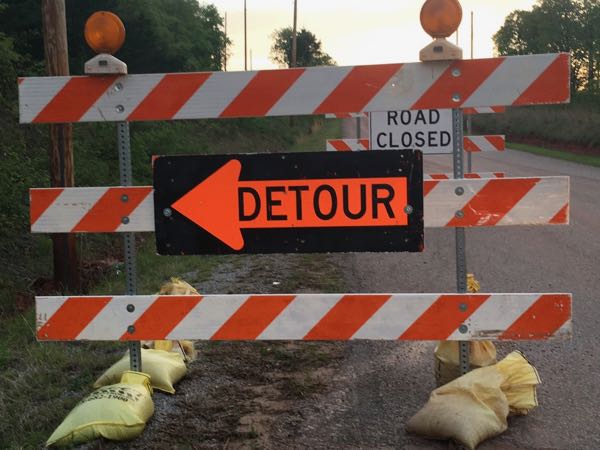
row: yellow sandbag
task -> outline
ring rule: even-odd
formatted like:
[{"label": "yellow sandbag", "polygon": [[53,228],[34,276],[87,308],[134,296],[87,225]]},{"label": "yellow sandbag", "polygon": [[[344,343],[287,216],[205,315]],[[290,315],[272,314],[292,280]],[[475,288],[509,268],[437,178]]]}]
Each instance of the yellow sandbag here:
[{"label": "yellow sandbag", "polygon": [[197,356],[197,352],[194,346],[194,342],[190,340],[157,340],[155,341],[147,341],[144,345],[145,348],[153,348],[157,350],[161,350],[179,353],[184,357],[185,362],[189,362],[195,360]]},{"label": "yellow sandbag", "polygon": [[47,441],[46,445],[63,446],[80,444],[101,437],[111,440],[120,441],[133,439],[140,435],[144,429],[147,422],[154,412],[154,407],[152,399],[152,390],[148,375],[136,372],[125,372],[119,384],[102,387],[85,398],[72,410]]},{"label": "yellow sandbag", "polygon": [[[181,353],[186,361],[192,361],[196,359],[197,353],[194,347],[194,342],[189,340],[182,340],[178,341],[148,341],[143,344],[147,348],[151,348],[177,352]],[[178,278],[173,277],[167,282],[162,285],[158,293],[160,295],[199,295],[198,291],[188,283]]]},{"label": "yellow sandbag", "polygon": [[[460,376],[459,355],[459,341],[441,341],[435,349],[435,372],[437,385],[440,386],[446,384]],[[470,341],[470,348],[469,357],[470,367],[473,369],[490,366],[497,363],[497,355],[495,345],[490,341]]]},{"label": "yellow sandbag", "polygon": [[[176,393],[173,385],[179,381],[188,371],[181,354],[161,350],[149,349],[141,349],[142,371],[150,376],[153,388],[171,394]],[[129,355],[128,351],[121,359],[103,373],[94,384],[94,388],[98,388],[104,386],[116,383],[121,378],[122,374],[130,368]]]},{"label": "yellow sandbag", "polygon": [[506,378],[501,387],[508,401],[511,414],[526,415],[533,409],[538,406],[538,403],[536,391],[537,385],[541,383],[539,375],[536,369],[526,358],[520,351],[514,351],[496,365],[497,370]]},{"label": "yellow sandbag", "polygon": [[480,442],[504,432],[507,428],[508,402],[500,387],[506,378],[494,366],[490,366],[474,370],[463,376],[445,385],[434,390],[425,406],[414,416],[409,421],[406,428],[408,432],[417,434],[431,439],[455,440],[470,449],[474,449]]}]

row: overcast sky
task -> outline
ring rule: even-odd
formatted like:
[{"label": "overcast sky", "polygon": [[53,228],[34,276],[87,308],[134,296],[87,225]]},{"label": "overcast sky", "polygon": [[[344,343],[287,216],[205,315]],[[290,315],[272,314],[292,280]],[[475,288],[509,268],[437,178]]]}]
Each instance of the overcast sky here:
[{"label": "overcast sky", "polygon": [[[298,0],[298,28],[304,27],[314,33],[322,41],[324,50],[340,65],[369,64],[418,61],[418,51],[431,41],[419,24],[419,11],[424,1],[418,0]],[[474,12],[475,37],[474,54],[476,58],[493,56],[492,36],[502,24],[507,14],[516,9],[530,9],[536,0],[462,0],[463,20],[459,30],[459,42],[467,59],[470,55],[470,11]],[[269,58],[273,30],[292,25],[293,13],[293,0],[247,0],[248,49],[252,51],[252,69],[263,69],[276,67]],[[200,3],[213,3],[222,15],[227,14],[227,29],[229,38],[233,41],[231,58],[228,62],[227,70],[244,70],[243,31],[243,0],[200,0]],[[450,40],[455,43],[455,35]]]}]

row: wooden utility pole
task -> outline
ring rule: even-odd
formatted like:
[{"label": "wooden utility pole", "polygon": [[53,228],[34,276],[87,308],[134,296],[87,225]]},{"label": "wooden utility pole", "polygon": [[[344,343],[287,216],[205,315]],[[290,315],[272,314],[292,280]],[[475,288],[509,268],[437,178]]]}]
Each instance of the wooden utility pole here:
[{"label": "wooden utility pole", "polygon": [[297,0],[294,0],[293,24],[292,42],[291,67],[296,67],[297,61]]},{"label": "wooden utility pole", "polygon": [[[42,0],[42,14],[45,60],[49,76],[69,76],[68,49],[67,42],[65,0]],[[74,187],[72,132],[72,124],[50,124],[50,145],[49,149],[50,171],[50,182],[52,187]],[[54,279],[56,284],[64,291],[79,290],[80,283],[78,257],[75,234],[52,234],[53,245]]]}]

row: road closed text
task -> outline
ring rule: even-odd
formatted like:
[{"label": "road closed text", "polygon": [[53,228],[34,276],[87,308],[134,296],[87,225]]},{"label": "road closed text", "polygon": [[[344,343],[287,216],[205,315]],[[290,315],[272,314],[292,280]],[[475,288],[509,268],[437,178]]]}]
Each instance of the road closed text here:
[{"label": "road closed text", "polygon": [[346,179],[240,182],[238,188],[238,200],[239,220],[242,225],[251,222],[253,227],[267,228],[290,227],[336,227],[359,226],[400,226],[409,223],[405,209],[407,205],[407,179],[400,177],[390,178]]},{"label": "road closed text", "polygon": [[408,149],[413,150],[421,150],[425,153],[452,153],[452,133],[451,110],[435,110],[410,110],[378,112],[371,113],[371,145],[373,149],[386,150]]}]

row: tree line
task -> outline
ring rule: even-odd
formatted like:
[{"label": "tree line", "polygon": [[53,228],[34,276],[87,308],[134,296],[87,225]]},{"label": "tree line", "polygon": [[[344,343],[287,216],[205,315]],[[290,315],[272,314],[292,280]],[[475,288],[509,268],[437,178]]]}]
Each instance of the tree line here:
[{"label": "tree line", "polygon": [[515,10],[507,16],[503,25],[493,37],[497,51],[502,55],[522,55],[535,53],[570,52],[572,69],[571,81],[573,93],[582,93],[599,94],[600,87],[600,0],[538,0],[531,11]]}]

